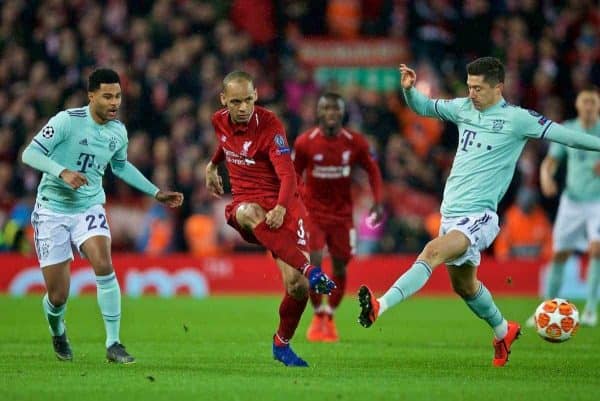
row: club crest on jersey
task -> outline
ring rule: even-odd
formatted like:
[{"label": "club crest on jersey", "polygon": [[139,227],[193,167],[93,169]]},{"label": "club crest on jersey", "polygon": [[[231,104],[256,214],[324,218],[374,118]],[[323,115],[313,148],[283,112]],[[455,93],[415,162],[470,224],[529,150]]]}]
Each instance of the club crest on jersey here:
[{"label": "club crest on jersey", "polygon": [[317,154],[315,154],[313,158],[315,162],[316,161],[323,161],[324,157],[323,154],[319,153]]},{"label": "club crest on jersey", "polygon": [[342,153],[342,163],[344,164],[348,164],[350,160],[351,151],[349,150],[347,150]]},{"label": "club crest on jersey", "polygon": [[42,137],[46,139],[48,139],[52,138],[55,132],[54,128],[52,126],[48,125],[42,129]]},{"label": "club crest on jersey", "polygon": [[243,144],[243,148],[241,154],[241,155],[246,156],[248,155],[248,152],[250,147],[252,143],[252,141],[245,141]]},{"label": "club crest on jersey", "polygon": [[280,134],[276,134],[274,138],[275,143],[277,148],[277,153],[278,155],[290,153],[290,149],[287,145],[285,138]]},{"label": "club crest on jersey", "polygon": [[115,151],[117,144],[117,139],[115,137],[111,137],[109,143],[109,150],[111,151]]},{"label": "club crest on jersey", "polygon": [[504,120],[493,120],[492,129],[492,130],[497,132],[502,130],[504,122]]}]

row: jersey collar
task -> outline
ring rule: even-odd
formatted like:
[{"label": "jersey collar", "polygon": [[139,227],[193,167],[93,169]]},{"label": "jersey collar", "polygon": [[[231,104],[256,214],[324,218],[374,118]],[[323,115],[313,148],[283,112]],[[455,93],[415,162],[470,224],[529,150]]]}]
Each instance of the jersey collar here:
[{"label": "jersey collar", "polygon": [[258,117],[255,109],[252,114],[248,123],[234,123],[231,119],[229,112],[227,119],[230,126],[232,128],[233,134],[243,134],[258,124]]},{"label": "jersey collar", "polygon": [[484,110],[479,113],[484,114],[488,114],[492,112],[496,111],[502,108],[507,103],[505,99],[502,96],[499,101],[493,105]]}]

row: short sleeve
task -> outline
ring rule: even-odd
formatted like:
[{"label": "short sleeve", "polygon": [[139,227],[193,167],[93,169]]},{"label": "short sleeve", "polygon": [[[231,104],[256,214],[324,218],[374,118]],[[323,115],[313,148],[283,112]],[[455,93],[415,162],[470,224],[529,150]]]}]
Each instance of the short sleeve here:
[{"label": "short sleeve", "polygon": [[51,118],[45,126],[36,134],[32,140],[32,146],[36,147],[46,156],[52,154],[56,146],[64,140],[70,127],[70,121],[67,112],[62,111]]},{"label": "short sleeve", "polygon": [[519,107],[515,107],[513,112],[514,130],[515,134],[525,137],[530,138],[544,139],[545,136],[553,122],[539,113],[533,110],[527,110]]}]

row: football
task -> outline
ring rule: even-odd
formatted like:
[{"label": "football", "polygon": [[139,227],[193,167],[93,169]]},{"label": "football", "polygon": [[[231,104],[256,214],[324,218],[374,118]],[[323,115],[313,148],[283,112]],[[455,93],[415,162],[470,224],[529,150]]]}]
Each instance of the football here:
[{"label": "football", "polygon": [[566,341],[576,334],[579,326],[579,313],[575,305],[567,300],[559,298],[552,299],[543,301],[537,308],[535,314],[535,327],[539,335],[545,340],[556,343]]}]

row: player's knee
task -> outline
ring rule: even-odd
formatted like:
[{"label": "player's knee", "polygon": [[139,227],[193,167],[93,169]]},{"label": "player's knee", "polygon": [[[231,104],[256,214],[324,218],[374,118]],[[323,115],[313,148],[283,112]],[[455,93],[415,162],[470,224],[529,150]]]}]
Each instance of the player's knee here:
[{"label": "player's knee", "polygon": [[113,273],[114,269],[111,262],[107,260],[106,261],[102,261],[98,262],[93,266],[96,276],[105,276]]},{"label": "player's knee", "polygon": [[262,222],[265,218],[265,212],[260,205],[253,203],[246,203],[239,206],[236,212],[236,219],[239,225],[245,228],[253,228]]},{"label": "player's knee", "polygon": [[290,296],[298,300],[302,299],[307,297],[309,288],[307,279],[303,277],[299,277],[299,278],[287,283],[287,291]]},{"label": "player's knee", "polygon": [[425,247],[419,256],[418,259],[428,262],[430,266],[437,265],[436,261],[440,258],[441,253],[439,248],[434,241],[430,241]]},{"label": "player's knee", "polygon": [[58,290],[53,290],[48,292],[48,298],[51,304],[55,306],[55,307],[59,307],[67,303],[69,293],[67,289],[60,289]]}]

